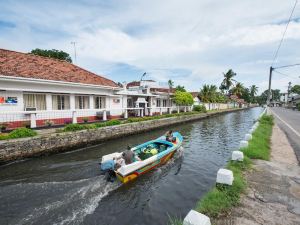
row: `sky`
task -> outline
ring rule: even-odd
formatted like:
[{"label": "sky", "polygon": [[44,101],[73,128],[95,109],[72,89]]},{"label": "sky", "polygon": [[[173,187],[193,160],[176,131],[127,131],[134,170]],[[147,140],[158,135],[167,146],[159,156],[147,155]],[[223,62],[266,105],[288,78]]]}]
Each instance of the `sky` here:
[{"label": "sky", "polygon": [[[143,72],[147,73],[145,79],[152,79],[162,82],[166,82],[170,79],[174,81],[176,85],[184,85],[189,91],[199,91],[203,84],[214,84],[219,86],[223,77],[223,73],[232,68],[237,74],[236,79],[248,87],[253,84],[258,85],[260,93],[268,87],[269,68],[293,7],[295,0],[225,0],[221,1],[205,0],[81,0],[0,0],[0,48],[24,52],[29,52],[34,48],[49,49],[58,49],[68,52],[74,60],[74,49],[70,42],[76,42],[77,58],[76,65],[118,82],[139,80]],[[300,63],[300,2],[298,2],[274,66]],[[286,91],[288,83],[300,84],[300,66],[278,70],[284,74],[274,73],[271,87]]]}]

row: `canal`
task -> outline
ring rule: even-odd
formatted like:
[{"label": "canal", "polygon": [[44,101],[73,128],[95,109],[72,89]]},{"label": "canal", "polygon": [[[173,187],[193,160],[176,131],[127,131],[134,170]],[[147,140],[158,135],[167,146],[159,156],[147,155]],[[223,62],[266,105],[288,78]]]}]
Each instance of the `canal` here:
[{"label": "canal", "polygon": [[[213,187],[218,169],[225,165],[231,155],[231,151],[236,150],[240,141],[251,127],[262,111],[262,108],[253,108],[217,116],[194,122],[188,123],[114,140],[92,147],[69,152],[21,161],[0,167],[0,224],[80,224],[115,225],[167,225],[169,216],[184,217],[191,208],[195,207],[197,200]],[[184,137],[183,150],[176,154],[170,162],[130,183],[122,186],[119,182],[110,183],[106,182],[98,167],[98,162],[102,155],[118,151],[123,151],[127,145],[133,146],[155,138],[163,134],[168,129],[181,132]]]}]

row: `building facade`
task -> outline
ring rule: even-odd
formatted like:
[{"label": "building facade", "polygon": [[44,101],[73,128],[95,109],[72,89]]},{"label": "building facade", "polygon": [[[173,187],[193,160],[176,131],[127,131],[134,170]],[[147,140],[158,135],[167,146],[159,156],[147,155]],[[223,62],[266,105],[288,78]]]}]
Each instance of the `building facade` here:
[{"label": "building facade", "polygon": [[170,113],[173,110],[180,110],[176,106],[172,99],[173,91],[157,82],[153,81],[148,81],[132,82],[122,87],[119,86],[113,81],[104,77],[88,71],[73,64],[60,60],[24,53],[0,49],[0,126],[9,129],[26,126],[31,128],[56,125],[62,125],[72,123],[90,122],[132,116],[148,116],[156,114]]}]

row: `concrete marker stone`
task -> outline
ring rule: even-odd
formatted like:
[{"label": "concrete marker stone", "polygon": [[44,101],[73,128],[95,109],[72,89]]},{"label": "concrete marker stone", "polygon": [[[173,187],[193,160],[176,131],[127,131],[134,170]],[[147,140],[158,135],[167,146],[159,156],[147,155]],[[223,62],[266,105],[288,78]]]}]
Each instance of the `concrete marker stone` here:
[{"label": "concrete marker stone", "polygon": [[243,148],[248,147],[248,141],[243,141],[245,140],[241,141],[240,142],[239,148]]},{"label": "concrete marker stone", "polygon": [[210,218],[205,215],[194,210],[190,210],[186,217],[184,218],[183,225],[211,225]]},{"label": "concrete marker stone", "polygon": [[236,161],[243,161],[244,157],[244,156],[243,152],[239,151],[234,151],[232,152],[232,156],[231,160]]},{"label": "concrete marker stone", "polygon": [[232,184],[234,179],[233,174],[234,173],[230,170],[226,169],[219,169],[217,173],[216,183],[219,184],[233,185]]}]

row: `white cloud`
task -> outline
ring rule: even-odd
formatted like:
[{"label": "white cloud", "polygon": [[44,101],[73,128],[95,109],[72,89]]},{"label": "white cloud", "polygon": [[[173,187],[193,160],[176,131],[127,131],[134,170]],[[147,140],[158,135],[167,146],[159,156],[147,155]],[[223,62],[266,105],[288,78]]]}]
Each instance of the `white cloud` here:
[{"label": "white cloud", "polygon": [[[169,0],[161,1],[157,0],[147,1],[112,0],[114,1],[81,1],[77,2],[59,1],[28,1],[24,2],[16,1],[0,4],[4,15],[0,16],[0,20],[7,20],[16,23],[16,28],[4,31],[3,34],[0,26],[0,47],[22,51],[28,51],[33,48],[58,48],[72,53],[71,41],[78,41],[78,61],[81,66],[94,70],[100,74],[112,65],[119,63],[127,64],[142,71],[147,71],[150,76],[159,80],[173,79],[177,83],[185,86],[192,90],[198,90],[203,83],[211,83],[220,82],[223,71],[232,68],[237,71],[239,79],[247,85],[252,82],[264,88],[269,66],[285,26],[285,22],[295,1],[268,0],[264,1],[256,0],[240,1],[236,0],[228,1]],[[290,63],[299,61],[299,52],[295,46],[300,43],[300,20],[291,22],[288,30],[284,44],[279,54],[278,63]],[[300,6],[295,9],[294,18],[300,17]],[[112,79],[122,74],[110,74]],[[123,79],[135,79],[135,73],[131,76]],[[273,84],[283,87],[278,81]]]}]

